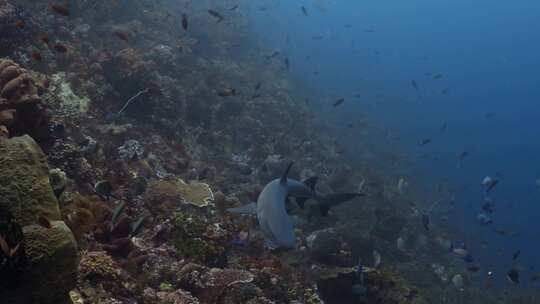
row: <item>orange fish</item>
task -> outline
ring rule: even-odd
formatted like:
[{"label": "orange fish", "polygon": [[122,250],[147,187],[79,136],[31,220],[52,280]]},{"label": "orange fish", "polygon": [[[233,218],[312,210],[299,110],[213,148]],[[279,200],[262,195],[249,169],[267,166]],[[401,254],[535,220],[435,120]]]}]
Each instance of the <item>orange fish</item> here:
[{"label": "orange fish", "polygon": [[49,39],[48,35],[46,33],[42,33],[44,34],[41,34],[39,39],[44,43],[48,45],[50,40]]},{"label": "orange fish", "polygon": [[65,5],[64,5],[52,3],[50,4],[49,5],[49,10],[63,16],[68,16],[70,15],[69,8]]},{"label": "orange fish", "polygon": [[17,27],[18,29],[22,29],[26,26],[25,25],[24,21],[20,20],[17,20],[15,23],[15,27]]},{"label": "orange fish", "polygon": [[68,51],[67,47],[62,44],[58,43],[53,46],[53,47],[57,52],[62,53],[66,53]]},{"label": "orange fish", "polygon": [[113,33],[120,39],[127,42],[129,41],[129,34],[126,32],[119,30],[115,30]]},{"label": "orange fish", "polygon": [[37,51],[33,51],[31,54],[32,59],[34,59],[36,61],[40,62],[42,61],[42,57],[40,53]]}]

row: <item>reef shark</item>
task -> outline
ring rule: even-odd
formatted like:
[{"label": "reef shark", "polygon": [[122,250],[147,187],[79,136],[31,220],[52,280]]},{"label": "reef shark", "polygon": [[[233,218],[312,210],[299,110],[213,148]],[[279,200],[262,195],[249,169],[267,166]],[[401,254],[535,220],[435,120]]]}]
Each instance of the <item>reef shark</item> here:
[{"label": "reef shark", "polygon": [[321,215],[327,215],[330,208],[344,202],[366,194],[360,193],[338,193],[323,195],[317,194],[314,189],[317,179],[316,177],[310,178],[303,182],[288,178],[286,178],[293,164],[291,161],[281,178],[274,179],[267,184],[259,195],[257,201],[240,207],[227,209],[229,212],[247,214],[256,214],[258,219],[259,225],[265,237],[265,244],[269,249],[286,248],[295,248],[296,244],[296,238],[294,232],[294,219],[287,214],[286,205],[286,200],[290,197],[295,197],[299,206],[303,208],[305,201],[309,199],[315,199]]}]

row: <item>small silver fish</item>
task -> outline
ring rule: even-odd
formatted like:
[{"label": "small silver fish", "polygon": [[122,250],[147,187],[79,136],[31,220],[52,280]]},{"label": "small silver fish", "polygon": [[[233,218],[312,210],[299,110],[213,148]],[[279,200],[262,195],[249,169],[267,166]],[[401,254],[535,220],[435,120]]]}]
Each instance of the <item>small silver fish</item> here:
[{"label": "small silver fish", "polygon": [[461,274],[457,274],[452,277],[452,281],[453,285],[459,290],[462,291],[464,291],[464,282],[463,277]]},{"label": "small silver fish", "polygon": [[398,237],[396,241],[396,245],[398,249],[398,250],[403,251],[405,251],[405,242],[404,238],[400,237]]},{"label": "small silver fish", "polygon": [[380,266],[382,258],[380,253],[376,250],[373,250],[373,256],[374,262],[373,266],[374,268],[378,268]]}]

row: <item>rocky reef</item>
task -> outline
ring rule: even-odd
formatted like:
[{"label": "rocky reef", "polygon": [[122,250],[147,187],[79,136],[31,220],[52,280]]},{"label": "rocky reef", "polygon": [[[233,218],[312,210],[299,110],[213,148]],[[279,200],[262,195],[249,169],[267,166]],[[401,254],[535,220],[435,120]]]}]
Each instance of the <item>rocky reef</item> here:
[{"label": "rocky reef", "polygon": [[[279,61],[267,59],[268,50],[253,46],[245,16],[219,2],[171,1],[69,1],[69,6],[57,3],[0,0],[0,43],[0,54],[10,57],[0,61],[0,297],[12,303],[157,303],[437,303],[443,294],[455,302],[467,297],[441,278],[459,272],[464,267],[439,256],[435,262],[447,265],[442,275],[439,268],[431,268],[436,258],[424,252],[440,252],[421,229],[417,203],[397,192],[390,178],[363,167],[348,165],[346,158],[335,152],[334,138],[323,130],[323,123],[293,91],[297,84],[285,74]],[[264,237],[256,226],[256,218],[229,214],[224,210],[256,200],[266,182],[279,176],[292,159],[296,163],[289,176],[300,179],[318,175],[318,192],[357,192],[359,183],[369,195],[337,207],[324,217],[312,212],[316,206],[308,202],[304,210],[291,203],[288,210],[303,221],[295,230],[298,246],[292,251],[270,251],[264,247]],[[208,6],[226,14],[227,22],[217,24],[208,13]],[[180,11],[189,16],[190,30],[182,28]],[[374,265],[373,250],[381,252],[382,265]],[[19,19],[27,21],[22,30],[12,24]],[[361,273],[357,270],[360,259],[365,267]]]}]

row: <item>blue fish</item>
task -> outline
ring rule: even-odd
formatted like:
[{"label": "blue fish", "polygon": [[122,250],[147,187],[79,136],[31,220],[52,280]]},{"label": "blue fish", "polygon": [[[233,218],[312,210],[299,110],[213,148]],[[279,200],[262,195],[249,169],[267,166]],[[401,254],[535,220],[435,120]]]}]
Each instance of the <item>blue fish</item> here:
[{"label": "blue fish", "polygon": [[356,274],[359,280],[362,285],[364,284],[364,272],[363,274],[364,267],[362,262],[360,258],[358,264],[356,267]]}]

